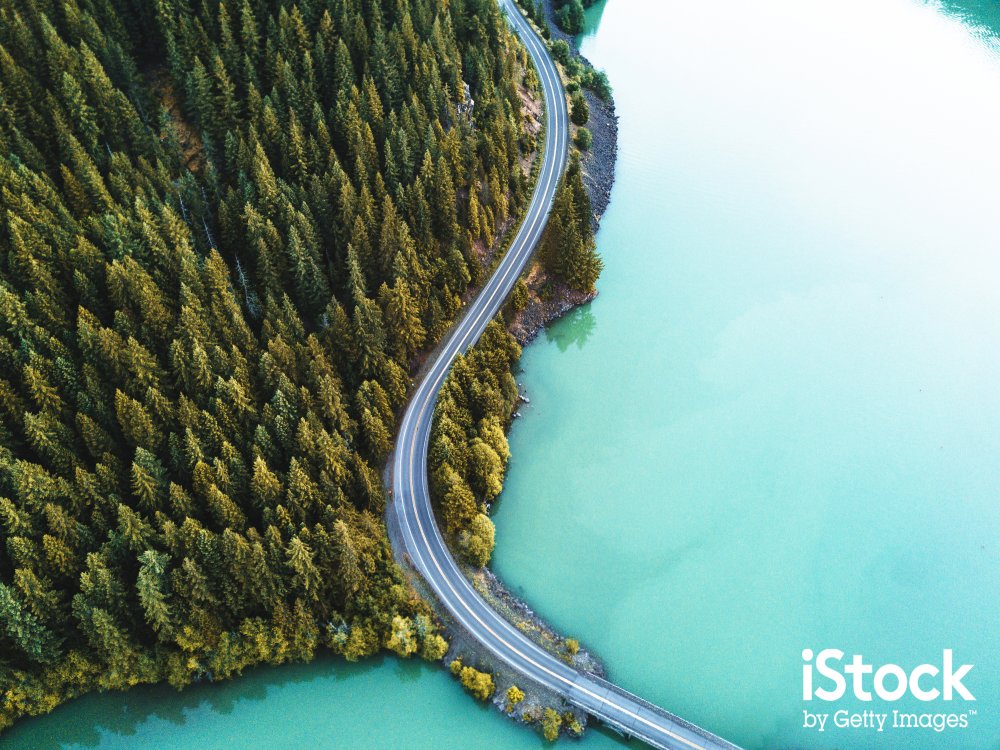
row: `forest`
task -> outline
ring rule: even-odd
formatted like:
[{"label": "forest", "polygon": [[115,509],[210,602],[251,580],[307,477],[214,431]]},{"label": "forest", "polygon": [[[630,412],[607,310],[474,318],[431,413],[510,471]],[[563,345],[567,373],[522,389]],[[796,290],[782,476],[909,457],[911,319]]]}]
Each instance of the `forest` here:
[{"label": "forest", "polygon": [[[533,141],[524,128],[521,97],[534,83],[526,56],[509,32],[494,0],[0,0],[0,692],[0,731],[20,716],[41,713],[82,692],[165,680],[176,686],[226,678],[250,665],[310,658],[321,647],[355,660],[383,649],[440,660],[448,646],[393,560],[381,516],[386,498],[380,474],[418,356],[445,333],[467,294],[487,272],[489,251],[526,201]],[[453,497],[444,516],[466,557],[481,565],[492,547],[492,523],[480,512],[496,493],[507,455],[503,430],[516,394],[510,372],[519,349],[497,323],[448,382],[449,422],[441,417],[434,485]],[[583,208],[569,177],[545,258],[574,285],[593,285],[592,235],[580,233]]]}]

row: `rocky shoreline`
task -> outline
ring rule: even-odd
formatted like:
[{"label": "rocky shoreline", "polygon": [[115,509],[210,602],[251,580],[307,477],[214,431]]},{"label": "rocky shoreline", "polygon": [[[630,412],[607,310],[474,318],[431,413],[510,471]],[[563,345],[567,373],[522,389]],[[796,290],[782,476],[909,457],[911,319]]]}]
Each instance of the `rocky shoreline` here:
[{"label": "rocky shoreline", "polygon": [[[585,88],[584,92],[590,111],[590,119],[586,126],[593,134],[593,142],[589,150],[583,154],[581,162],[585,173],[584,178],[597,222],[604,213],[610,200],[611,187],[614,181],[618,142],[618,121],[613,97],[607,102]],[[543,0],[543,5],[550,30],[552,40],[563,40],[568,44],[573,55],[587,66],[594,67],[588,59],[579,52],[574,37],[563,32],[555,23],[553,0]]]}]

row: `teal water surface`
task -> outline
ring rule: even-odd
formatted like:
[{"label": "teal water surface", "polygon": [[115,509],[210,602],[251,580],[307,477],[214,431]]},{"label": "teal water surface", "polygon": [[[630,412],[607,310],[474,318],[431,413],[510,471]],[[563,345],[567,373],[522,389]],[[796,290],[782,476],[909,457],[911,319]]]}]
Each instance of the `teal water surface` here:
[{"label": "teal water surface", "polygon": [[[582,51],[611,76],[621,119],[619,178],[598,241],[607,265],[596,302],[559,323],[524,353],[522,379],[532,401],[512,433],[512,468],[497,513],[496,570],[558,627],[570,631],[604,657],[616,682],[751,748],[997,748],[1000,742],[1000,355],[1000,225],[1000,65],[996,3],[927,3],[905,0],[608,3]],[[829,647],[905,667],[941,660],[945,647],[974,668],[967,681],[977,703],[803,703],[801,651]],[[805,730],[803,710],[961,712],[974,709],[966,730]]]},{"label": "teal water surface", "polygon": [[[532,400],[512,433],[513,467],[499,505],[496,568],[537,610],[603,656],[615,681],[750,748],[992,748],[1000,742],[1000,391],[998,264],[1000,187],[1000,18],[993,2],[924,3],[917,0],[781,0],[696,2],[673,0],[616,0],[591,7],[583,51],[612,77],[621,121],[618,179],[598,241],[607,263],[598,300],[557,324],[525,351],[522,379]],[[391,658],[356,666],[324,658],[313,664],[254,670],[236,681],[177,692],[161,687],[85,697],[44,717],[23,722],[0,739],[3,748],[536,748],[544,745],[534,734],[475,704],[442,669]],[[968,681],[979,711],[962,733],[841,731],[818,734],[801,729],[800,652],[830,646],[907,666],[938,659],[944,647],[976,665]],[[623,748],[613,735],[589,732],[581,750]]]},{"label": "teal water surface", "polygon": [[540,738],[469,698],[445,670],[427,663],[386,658],[353,665],[326,656],[311,663],[252,670],[234,681],[194,686],[179,693],[167,686],[139,687],[125,693],[90,695],[61,707],[48,716],[25,720],[0,739],[0,747],[36,750],[123,750],[142,747],[151,750],[240,750],[244,748],[292,749],[305,748],[477,748],[496,739],[502,747],[525,750],[541,747]]}]

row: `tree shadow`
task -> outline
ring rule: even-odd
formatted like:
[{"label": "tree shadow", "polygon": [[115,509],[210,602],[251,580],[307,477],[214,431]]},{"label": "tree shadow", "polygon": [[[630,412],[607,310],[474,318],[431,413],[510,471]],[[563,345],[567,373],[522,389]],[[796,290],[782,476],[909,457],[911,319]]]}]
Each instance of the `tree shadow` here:
[{"label": "tree shadow", "polygon": [[[161,720],[178,727],[186,724],[189,714],[197,710],[206,710],[219,715],[230,715],[239,703],[264,701],[272,689],[294,684],[326,679],[345,680],[383,666],[386,657],[381,656],[353,664],[325,653],[311,662],[255,667],[227,681],[195,683],[179,691],[165,684],[139,686],[130,690],[88,694],[59,706],[51,714],[24,719],[5,732],[2,745],[5,749],[58,750],[70,746],[89,748],[98,747],[111,735],[121,744],[130,737],[135,737],[142,726],[152,720]],[[420,663],[399,661],[398,677],[406,681],[417,680],[424,670],[434,667]]]},{"label": "tree shadow", "polygon": [[644,748],[649,747],[641,741],[626,737],[607,726],[592,718],[588,725],[587,732],[593,732],[601,735],[623,748]]},{"label": "tree shadow", "polygon": [[577,36],[576,41],[578,47],[582,39],[595,34],[599,27],[605,8],[607,0],[599,0],[591,6],[585,9],[585,23],[583,32]]},{"label": "tree shadow", "polygon": [[591,308],[591,302],[577,308],[556,323],[545,330],[546,341],[555,343],[561,352],[565,352],[571,345],[575,345],[578,349],[582,349],[586,342],[591,338],[596,327],[596,320]]}]

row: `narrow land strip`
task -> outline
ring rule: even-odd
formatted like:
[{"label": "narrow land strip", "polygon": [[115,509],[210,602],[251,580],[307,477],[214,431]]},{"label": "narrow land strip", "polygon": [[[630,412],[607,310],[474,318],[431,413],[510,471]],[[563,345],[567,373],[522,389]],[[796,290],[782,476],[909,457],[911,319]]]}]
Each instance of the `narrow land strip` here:
[{"label": "narrow land strip", "polygon": [[576,671],[538,646],[488,606],[459,570],[436,524],[431,504],[427,473],[427,455],[435,399],[455,357],[472,346],[499,310],[528,261],[542,233],[567,156],[568,118],[561,82],[551,57],[510,0],[501,0],[510,21],[528,49],[539,74],[547,114],[544,158],[531,204],[510,248],[428,369],[401,421],[393,465],[393,522],[398,525],[405,553],[453,618],[494,655],[531,680],[563,696],[568,701],[616,729],[664,750],[732,750],[736,746],[607,682]]}]

